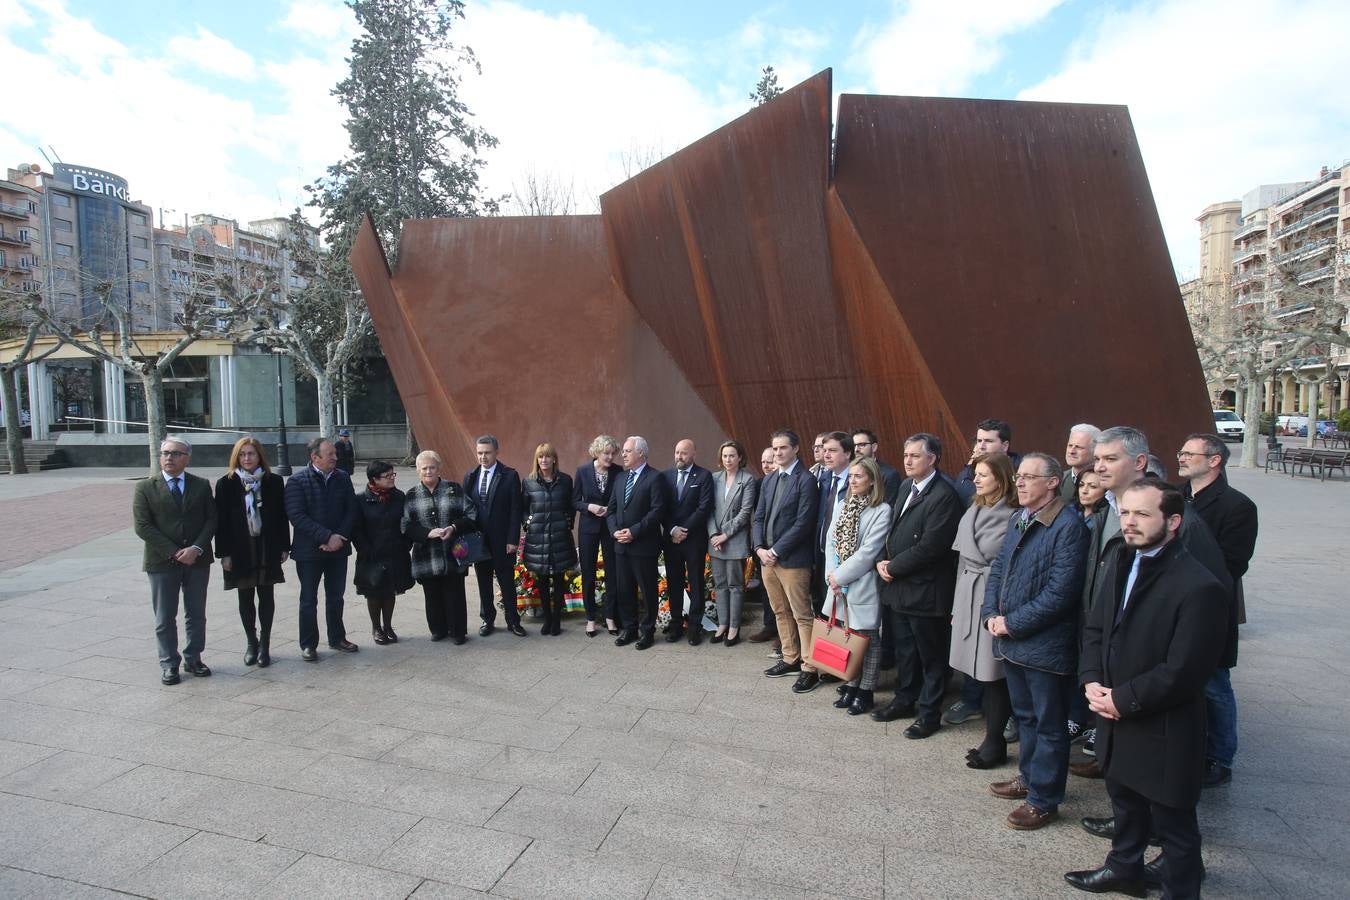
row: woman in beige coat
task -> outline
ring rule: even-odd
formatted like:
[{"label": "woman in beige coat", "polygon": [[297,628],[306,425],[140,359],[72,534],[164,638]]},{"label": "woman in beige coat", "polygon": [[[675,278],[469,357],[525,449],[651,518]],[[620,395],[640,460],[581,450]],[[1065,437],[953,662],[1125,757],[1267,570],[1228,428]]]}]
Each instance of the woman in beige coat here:
[{"label": "woman in beige coat", "polygon": [[984,684],[983,705],[986,734],[980,747],[969,750],[966,758],[968,767],[976,769],[992,768],[1007,762],[1007,742],[1003,736],[1003,728],[1012,712],[1002,662],[994,657],[992,636],[980,625],[980,613],[984,598],[986,576],[992,562],[1002,547],[1013,511],[1018,507],[1012,462],[1004,453],[978,455],[973,462],[975,497],[959,524],[953,547],[960,555],[953,611],[951,647],[949,660],[952,667]]}]

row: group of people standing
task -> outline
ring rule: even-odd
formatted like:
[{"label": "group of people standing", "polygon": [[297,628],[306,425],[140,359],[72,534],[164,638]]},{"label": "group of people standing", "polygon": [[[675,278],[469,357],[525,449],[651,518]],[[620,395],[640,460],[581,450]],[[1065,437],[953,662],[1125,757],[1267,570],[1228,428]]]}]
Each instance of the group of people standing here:
[{"label": "group of people standing", "polygon": [[[1202,876],[1195,811],[1201,785],[1228,781],[1236,748],[1236,704],[1230,681],[1242,611],[1241,578],[1255,549],[1256,507],[1224,478],[1228,447],[1214,434],[1192,434],[1177,453],[1181,490],[1151,475],[1147,438],[1136,429],[1072,426],[1064,456],[1012,453],[1010,426],[993,418],[979,423],[971,457],[955,478],[941,472],[942,440],[920,432],[903,441],[903,475],[877,458],[878,438],[868,429],[817,434],[812,467],[800,458],[800,438],[787,428],[773,433],[756,479],[737,440],[718,446],[715,473],[698,465],[693,440],[679,441],[671,469],[652,468],[646,439],[597,436],[574,477],[562,472],[552,444],[538,445],[527,478],[500,461],[494,436],[477,439],[478,464],[459,481],[443,478],[437,452],[417,456],[418,483],[403,493],[390,463],[372,462],[360,495],[340,468],[334,442],[319,438],[308,445],[310,464],[282,484],[255,438],[241,438],[215,488],[187,472],[192,445],[174,436],[161,446],[161,474],[137,485],[134,507],[137,534],[144,540],[164,684],[211,673],[203,661],[206,589],[213,538],[228,588],[237,590],[248,665],[269,666],[275,587],[291,557],[300,585],[301,659],[318,660],[317,594],[323,585],[329,647],[355,653],[341,618],[349,555],[356,548],[355,588],[367,601],[375,644],[397,643],[392,616],[397,595],[421,584],[431,638],[464,644],[468,630],[465,583],[470,567],[478,578],[480,637],[495,630],[494,580],[501,593],[507,631],[526,636],[517,608],[514,571],[518,553],[540,588],[544,635],[559,635],[568,573],[580,569],[589,637],[605,629],[618,645],[644,650],[655,644],[661,558],[672,601],[666,641],[703,642],[704,561],[712,565],[718,619],[709,642],[738,645],[746,590],[759,583],[767,600],[764,623],[749,640],[775,642],[770,678],[794,676],[792,692],[810,694],[824,681],[811,659],[815,617],[836,617],[868,641],[858,678],[839,686],[835,707],[882,722],[912,717],[903,736],[923,740],[948,724],[984,717],[985,737],[966,754],[965,765],[984,770],[1007,764],[1009,740],[1020,741],[1017,776],[989,785],[993,796],[1022,802],[1006,817],[1013,829],[1037,830],[1058,818],[1074,740],[1094,759],[1074,772],[1105,779],[1114,815],[1082,820],[1086,829],[1115,842],[1104,867],[1065,875],[1081,890],[1135,892],[1156,881],[1175,897],[1195,896]],[[874,703],[880,672],[895,667],[895,693],[885,705]],[[961,700],[943,712],[943,699],[951,672],[962,673]],[[176,616],[181,595],[188,641],[178,654]],[[1142,857],[1151,838],[1161,842],[1164,854],[1146,865]]]}]

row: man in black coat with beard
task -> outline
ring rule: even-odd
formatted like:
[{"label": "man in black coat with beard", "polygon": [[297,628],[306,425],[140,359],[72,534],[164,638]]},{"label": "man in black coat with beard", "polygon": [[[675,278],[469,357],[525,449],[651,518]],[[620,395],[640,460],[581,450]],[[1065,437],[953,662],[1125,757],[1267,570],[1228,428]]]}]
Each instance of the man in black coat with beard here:
[{"label": "man in black coat with beard", "polygon": [[[1066,873],[1065,880],[1078,889],[1096,893],[1118,891],[1144,897],[1148,881],[1162,881],[1165,897],[1198,897],[1203,872],[1200,834],[1195,812],[1205,760],[1205,685],[1218,663],[1225,639],[1229,591],[1177,541],[1185,504],[1180,493],[1170,486],[1147,478],[1128,486],[1117,500],[1124,543],[1119,549],[1109,594],[1093,608],[1085,624],[1079,675],[1091,709],[1098,717],[1097,752],[1103,768],[1115,819],[1113,846],[1102,868]],[[1146,866],[1143,857],[1152,830],[1162,843],[1163,855]]]}]

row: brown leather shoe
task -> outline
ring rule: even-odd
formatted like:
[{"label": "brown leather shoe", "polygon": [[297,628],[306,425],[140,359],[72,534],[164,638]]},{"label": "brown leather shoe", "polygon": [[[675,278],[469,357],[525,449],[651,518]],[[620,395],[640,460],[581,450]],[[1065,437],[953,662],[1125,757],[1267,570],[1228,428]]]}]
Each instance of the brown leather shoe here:
[{"label": "brown leather shoe", "polygon": [[1010,780],[991,783],[988,791],[993,795],[1002,799],[1019,800],[1025,799],[1028,795],[1028,789],[1019,775]]},{"label": "brown leather shoe", "polygon": [[1007,826],[1017,830],[1036,830],[1058,820],[1058,810],[1043,810],[1024,802],[1007,816]]},{"label": "brown leather shoe", "polygon": [[1069,771],[1076,776],[1093,779],[1100,779],[1104,777],[1104,773],[1099,762],[1095,759],[1091,759],[1084,762],[1069,764]]},{"label": "brown leather shoe", "polygon": [[748,637],[749,642],[758,643],[768,642],[777,638],[777,631],[761,628]]}]

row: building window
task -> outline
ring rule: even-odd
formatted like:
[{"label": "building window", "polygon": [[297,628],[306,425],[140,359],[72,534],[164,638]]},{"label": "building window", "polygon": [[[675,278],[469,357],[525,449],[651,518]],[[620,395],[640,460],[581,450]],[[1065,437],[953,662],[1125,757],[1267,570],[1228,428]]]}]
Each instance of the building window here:
[{"label": "building window", "polygon": [[38,214],[38,207],[36,201],[30,200],[27,203],[28,212],[32,215]]},{"label": "building window", "polygon": [[147,224],[147,219],[145,214],[133,212],[128,214],[128,218],[131,225],[139,227],[145,227]]},{"label": "building window", "polygon": [[136,249],[149,249],[149,242],[147,238],[139,236],[132,237],[132,246]]},{"label": "building window", "polygon": [[144,269],[148,268],[148,261],[144,259],[134,258],[132,261],[132,269]]},{"label": "building window", "polygon": [[69,257],[73,255],[73,245],[58,243],[54,245],[55,255],[59,257]]},{"label": "building window", "polygon": [[51,201],[53,205],[61,207],[71,207],[71,199],[69,195],[54,192],[51,195]]},{"label": "building window", "polygon": [[185,262],[189,261],[190,255],[187,250],[175,249],[171,249],[171,255],[172,259]]},{"label": "building window", "polygon": [[69,219],[53,218],[53,224],[54,230],[60,232],[73,232],[73,224]]},{"label": "building window", "polygon": [[150,289],[149,283],[141,281],[135,281],[133,284],[135,293],[149,293]]}]

